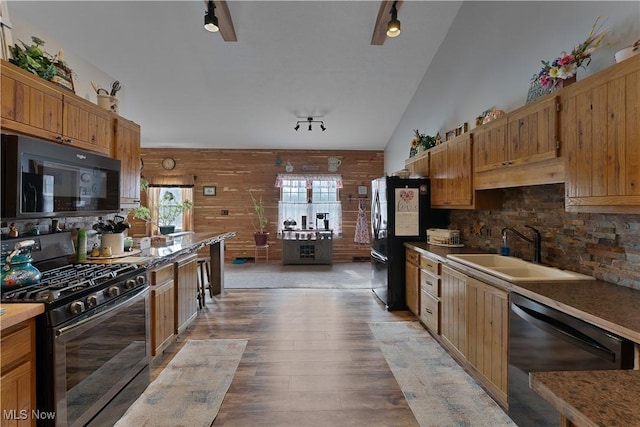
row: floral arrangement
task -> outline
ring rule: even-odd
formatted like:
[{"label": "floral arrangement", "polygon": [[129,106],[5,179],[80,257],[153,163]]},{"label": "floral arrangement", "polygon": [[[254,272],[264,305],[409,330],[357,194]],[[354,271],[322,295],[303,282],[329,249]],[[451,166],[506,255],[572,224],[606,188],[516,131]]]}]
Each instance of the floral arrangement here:
[{"label": "floral arrangement", "polygon": [[418,153],[425,150],[431,148],[436,145],[436,138],[425,134],[421,134],[418,129],[414,129],[414,137],[411,141],[410,153],[410,157],[412,157]]},{"label": "floral arrangement", "polygon": [[600,16],[598,16],[592,26],[587,39],[576,47],[569,53],[563,51],[560,57],[551,62],[541,61],[543,66],[539,73],[533,77],[533,81],[538,80],[544,88],[552,88],[556,86],[560,80],[565,80],[575,76],[578,67],[586,67],[590,62],[593,51],[600,46],[607,35],[607,32],[601,31]]}]

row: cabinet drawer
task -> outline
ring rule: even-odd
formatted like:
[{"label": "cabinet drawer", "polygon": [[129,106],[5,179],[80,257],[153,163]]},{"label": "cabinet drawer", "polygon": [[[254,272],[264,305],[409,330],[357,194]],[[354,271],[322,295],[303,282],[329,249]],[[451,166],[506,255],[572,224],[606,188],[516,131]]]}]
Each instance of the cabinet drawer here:
[{"label": "cabinet drawer", "polygon": [[406,248],[405,252],[406,254],[406,261],[415,265],[418,266],[420,265],[419,258],[420,258],[419,253],[411,249]]},{"label": "cabinet drawer", "polygon": [[18,360],[30,354],[32,345],[32,331],[29,323],[25,322],[23,327],[21,327],[13,332],[2,336],[1,342],[2,354],[2,367],[3,369]]},{"label": "cabinet drawer", "polygon": [[422,290],[428,292],[435,297],[439,297],[441,294],[440,285],[440,281],[439,277],[434,276],[427,270],[421,269],[420,274],[420,286]]},{"label": "cabinet drawer", "polygon": [[169,280],[173,280],[174,272],[174,267],[172,262],[166,265],[159,267],[155,270],[151,272],[151,285],[159,285]]},{"label": "cabinet drawer", "polygon": [[421,255],[420,260],[420,267],[425,270],[432,272],[436,276],[440,275],[440,264],[439,262],[427,257]]},{"label": "cabinet drawer", "polygon": [[430,331],[436,334],[440,335],[439,308],[440,302],[423,289],[421,292],[421,299],[420,304],[421,308],[420,313],[420,319]]}]

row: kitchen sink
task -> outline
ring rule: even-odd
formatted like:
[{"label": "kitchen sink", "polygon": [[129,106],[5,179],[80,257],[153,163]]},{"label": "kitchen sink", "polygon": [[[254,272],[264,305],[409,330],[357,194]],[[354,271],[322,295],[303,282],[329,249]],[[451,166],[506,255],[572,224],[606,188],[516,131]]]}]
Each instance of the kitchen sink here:
[{"label": "kitchen sink", "polygon": [[583,280],[595,280],[590,276],[566,270],[545,266],[526,261],[519,258],[504,256],[496,254],[452,254],[447,257],[462,264],[466,265],[511,282],[538,281],[560,281]]}]

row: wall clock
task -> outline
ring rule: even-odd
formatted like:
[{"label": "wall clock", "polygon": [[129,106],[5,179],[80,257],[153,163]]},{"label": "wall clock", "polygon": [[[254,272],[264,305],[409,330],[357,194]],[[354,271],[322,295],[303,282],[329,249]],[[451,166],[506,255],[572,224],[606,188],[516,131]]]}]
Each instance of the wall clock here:
[{"label": "wall clock", "polygon": [[173,158],[169,157],[162,159],[162,167],[167,170],[171,170],[175,168],[176,164],[176,162]]}]

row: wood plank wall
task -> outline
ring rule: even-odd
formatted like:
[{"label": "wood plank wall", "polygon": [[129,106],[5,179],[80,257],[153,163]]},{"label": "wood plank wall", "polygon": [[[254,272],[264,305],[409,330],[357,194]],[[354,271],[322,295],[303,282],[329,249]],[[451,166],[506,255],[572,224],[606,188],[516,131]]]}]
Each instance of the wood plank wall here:
[{"label": "wood plank wall", "polygon": [[[269,226],[270,262],[277,263],[282,260],[282,241],[276,238],[277,205],[279,198],[279,189],[274,187],[277,173],[286,173],[284,168],[288,160],[294,167],[293,173],[328,173],[328,157],[338,157],[342,162],[337,173],[342,174],[344,186],[340,193],[343,209],[343,237],[334,240],[334,262],[351,262],[354,257],[368,257],[370,252],[369,246],[355,243],[354,238],[358,207],[357,186],[366,185],[370,193],[370,181],[384,174],[384,151],[264,150],[227,150],[143,148],[141,155],[145,165],[141,175],[176,175],[191,174],[197,177],[194,192],[194,223],[196,232],[217,232],[236,231],[237,237],[227,240],[225,258],[228,262],[238,257],[254,257],[253,225],[251,219],[252,205],[248,190],[254,189],[262,193],[266,212],[270,220]],[[176,161],[176,168],[167,172],[160,164],[165,157],[173,157]],[[216,196],[203,196],[203,186],[216,186]],[[137,235],[144,234],[144,228],[135,223],[131,233]],[[369,202],[367,198],[367,219],[370,215]],[[316,170],[303,171],[303,166],[309,169],[318,168]],[[222,210],[227,210],[229,215],[222,215]]]}]

